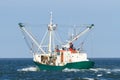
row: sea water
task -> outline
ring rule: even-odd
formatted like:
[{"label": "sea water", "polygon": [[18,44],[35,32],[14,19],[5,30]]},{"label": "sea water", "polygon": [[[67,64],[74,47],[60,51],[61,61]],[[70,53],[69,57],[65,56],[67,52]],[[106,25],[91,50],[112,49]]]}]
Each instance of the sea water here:
[{"label": "sea water", "polygon": [[97,58],[89,59],[95,62],[95,64],[94,68],[86,69],[69,69],[67,68],[61,71],[53,71],[39,70],[33,62],[31,58],[23,58],[15,59],[17,58],[11,59],[5,58],[3,59],[4,58],[0,59],[0,80],[120,80],[120,59],[118,58]]}]

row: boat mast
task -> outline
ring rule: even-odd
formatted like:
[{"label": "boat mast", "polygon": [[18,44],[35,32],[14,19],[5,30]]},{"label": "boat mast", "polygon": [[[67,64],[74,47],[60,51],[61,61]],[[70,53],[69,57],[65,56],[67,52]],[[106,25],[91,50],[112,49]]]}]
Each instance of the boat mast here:
[{"label": "boat mast", "polygon": [[56,26],[57,25],[53,24],[52,13],[51,11],[50,14],[50,22],[48,26],[49,36],[48,51],[50,54],[52,51],[52,46],[53,48],[52,44],[52,41],[54,37],[53,36],[53,32],[56,28]]}]

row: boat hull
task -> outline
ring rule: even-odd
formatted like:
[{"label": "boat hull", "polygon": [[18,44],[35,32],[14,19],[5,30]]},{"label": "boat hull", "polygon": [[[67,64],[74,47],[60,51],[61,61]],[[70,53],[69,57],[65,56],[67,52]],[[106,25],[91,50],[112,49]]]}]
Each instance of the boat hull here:
[{"label": "boat hull", "polygon": [[64,67],[71,69],[87,69],[95,67],[94,66],[94,62],[90,61],[80,61],[82,62],[77,62],[65,64],[67,65]]},{"label": "boat hull", "polygon": [[34,62],[38,67],[40,70],[62,70],[66,68],[73,69],[87,69],[95,67],[94,66],[94,62],[90,61],[83,61],[79,62],[67,63],[66,65],[62,66],[55,66],[43,64],[36,62]]}]

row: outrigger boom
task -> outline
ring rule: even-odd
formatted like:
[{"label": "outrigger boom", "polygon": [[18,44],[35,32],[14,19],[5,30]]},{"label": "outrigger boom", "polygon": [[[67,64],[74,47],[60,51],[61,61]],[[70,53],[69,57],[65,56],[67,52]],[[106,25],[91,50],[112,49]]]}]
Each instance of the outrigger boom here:
[{"label": "outrigger boom", "polygon": [[84,31],[81,32],[72,39],[73,40],[68,41],[68,43],[64,45],[63,46],[67,48],[71,47],[69,45],[69,44],[74,42],[76,40],[87,32],[91,30],[93,28],[94,24],[91,24],[91,25],[87,27]]},{"label": "outrigger boom", "polygon": [[28,35],[31,40],[35,43],[39,50],[40,49],[44,54],[45,52],[44,51],[39,44],[35,39],[33,35],[27,31],[22,23],[19,23],[20,29]]}]

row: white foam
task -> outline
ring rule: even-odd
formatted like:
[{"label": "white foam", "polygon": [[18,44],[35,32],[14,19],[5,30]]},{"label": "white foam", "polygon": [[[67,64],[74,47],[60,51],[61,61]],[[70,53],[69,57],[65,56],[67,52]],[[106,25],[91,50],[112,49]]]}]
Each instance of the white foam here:
[{"label": "white foam", "polygon": [[112,71],[110,69],[100,68],[91,68],[90,70],[97,72],[99,71],[103,71],[107,72]]},{"label": "white foam", "polygon": [[120,69],[112,69],[113,72],[120,72]]},{"label": "white foam", "polygon": [[101,74],[96,75],[99,77],[103,75]]},{"label": "white foam", "polygon": [[27,67],[25,68],[19,69],[16,71],[38,71],[38,68],[36,67]]},{"label": "white foam", "polygon": [[103,71],[107,73],[107,74],[111,74],[111,72],[120,72],[120,69],[119,68],[113,69],[100,68],[93,68],[89,70],[96,72]]},{"label": "white foam", "polygon": [[61,71],[66,72],[77,72],[81,70],[79,69],[73,69],[65,68],[65,69]]},{"label": "white foam", "polygon": [[107,70],[107,74],[110,74],[112,72],[108,71]]},{"label": "white foam", "polygon": [[[106,73],[111,73],[112,70],[110,69],[101,68],[97,68],[85,69],[73,69],[65,68],[65,69],[61,71],[66,72],[77,72],[82,71],[82,72],[86,71],[90,71],[88,70],[96,72],[103,71],[108,72]],[[113,70],[116,71],[120,71],[120,70]]]},{"label": "white foam", "polygon": [[98,69],[97,68],[93,69],[95,68],[91,68],[90,70],[96,72],[98,72]]},{"label": "white foam", "polygon": [[93,78],[84,78],[82,79],[89,80],[96,80]]}]

